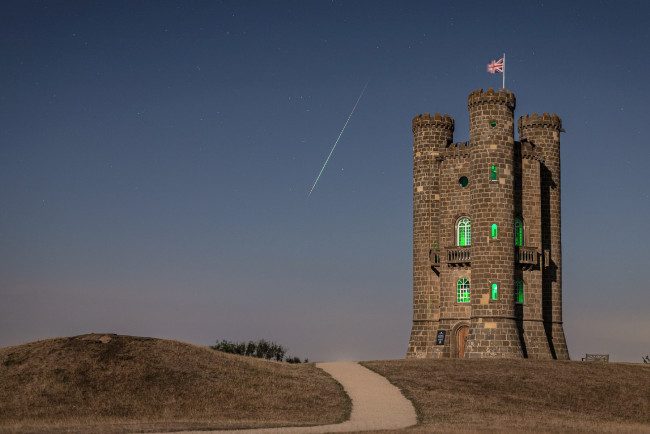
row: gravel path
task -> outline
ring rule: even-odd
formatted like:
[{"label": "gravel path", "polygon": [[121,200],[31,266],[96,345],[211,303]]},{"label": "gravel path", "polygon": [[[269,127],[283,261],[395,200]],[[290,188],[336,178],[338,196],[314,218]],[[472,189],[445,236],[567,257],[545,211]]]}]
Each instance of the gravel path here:
[{"label": "gravel path", "polygon": [[416,411],[410,401],[406,399],[396,387],[389,383],[387,379],[354,362],[323,362],[315,365],[327,372],[342,385],[352,401],[352,411],[350,420],[338,424],[302,427],[264,428],[260,429],[215,431],[195,431],[190,433],[223,433],[228,432],[241,434],[250,433],[260,434],[265,433],[322,433],[349,432],[369,430],[400,429],[417,424]]}]

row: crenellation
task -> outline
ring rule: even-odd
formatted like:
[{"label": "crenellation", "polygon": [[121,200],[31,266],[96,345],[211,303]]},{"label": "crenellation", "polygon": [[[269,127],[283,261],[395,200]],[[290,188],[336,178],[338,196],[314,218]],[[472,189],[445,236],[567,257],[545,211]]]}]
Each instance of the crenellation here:
[{"label": "crenellation", "polygon": [[523,130],[523,135],[525,135],[525,129],[530,128],[549,128],[558,131],[562,129],[562,121],[560,117],[554,113],[552,115],[546,112],[540,116],[537,112],[530,115],[526,115],[519,118],[518,123],[518,131],[521,139]]},{"label": "crenellation", "polygon": [[416,134],[416,130],[420,134],[430,133],[427,128],[445,129],[454,132],[454,119],[450,116],[446,114],[442,115],[439,113],[435,113],[433,117],[428,113],[423,114],[425,115],[420,114],[413,118],[412,125],[413,133]]}]

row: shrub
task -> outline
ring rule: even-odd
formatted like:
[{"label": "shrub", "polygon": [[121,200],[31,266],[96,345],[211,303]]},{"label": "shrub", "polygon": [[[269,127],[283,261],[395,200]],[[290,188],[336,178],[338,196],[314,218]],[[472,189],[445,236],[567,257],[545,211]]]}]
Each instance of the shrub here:
[{"label": "shrub", "polygon": [[650,363],[650,355],[645,355],[647,356],[642,357],[644,363]]},{"label": "shrub", "polygon": [[[286,348],[274,342],[269,342],[263,339],[257,341],[239,342],[232,342],[224,339],[209,347],[215,350],[233,354],[241,355],[279,361],[283,360],[287,350]],[[301,363],[299,358],[297,363]]]},{"label": "shrub", "polygon": [[279,345],[274,344],[274,357],[276,361],[282,361],[285,355],[287,350],[283,347]]}]

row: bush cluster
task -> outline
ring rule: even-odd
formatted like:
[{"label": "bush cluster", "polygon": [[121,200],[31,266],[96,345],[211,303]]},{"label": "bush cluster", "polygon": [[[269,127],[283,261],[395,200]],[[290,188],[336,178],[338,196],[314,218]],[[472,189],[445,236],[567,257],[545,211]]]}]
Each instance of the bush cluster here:
[{"label": "bush cluster", "polygon": [[[271,360],[282,361],[287,351],[286,348],[274,342],[269,342],[263,339],[257,341],[239,342],[232,342],[224,339],[216,342],[216,345],[209,347],[215,350],[228,353]],[[287,357],[285,362],[292,363],[302,363],[299,357]],[[306,364],[309,359],[305,359]]]},{"label": "bush cluster", "polygon": [[641,357],[643,358],[643,362],[646,363],[650,363],[650,356],[648,355]]}]

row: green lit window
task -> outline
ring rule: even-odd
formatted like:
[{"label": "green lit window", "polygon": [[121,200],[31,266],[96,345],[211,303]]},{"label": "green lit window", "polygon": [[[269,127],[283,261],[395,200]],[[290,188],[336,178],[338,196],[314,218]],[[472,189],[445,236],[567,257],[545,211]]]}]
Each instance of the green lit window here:
[{"label": "green lit window", "polygon": [[498,284],[496,283],[492,283],[491,288],[491,299],[493,300],[497,300],[498,298]]},{"label": "green lit window", "polygon": [[494,166],[491,166],[490,176],[490,180],[492,181],[496,181],[498,172],[497,167],[497,166],[492,165]]},{"label": "green lit window", "polygon": [[466,278],[461,278],[457,284],[457,303],[470,303],[470,285],[469,280],[465,279]]},{"label": "green lit window", "polygon": [[519,219],[515,219],[514,223],[515,239],[515,245],[518,246],[523,246],[524,244],[524,230],[522,221]]},{"label": "green lit window", "polygon": [[458,222],[457,231],[457,236],[458,246],[471,246],[471,222],[469,218],[463,218]]},{"label": "green lit window", "polygon": [[516,303],[523,304],[524,302],[524,284],[522,280],[521,279],[517,279],[516,281],[515,279],[515,293]]},{"label": "green lit window", "polygon": [[492,121],[490,124],[491,127],[496,127],[497,123],[496,121]]},{"label": "green lit window", "polygon": [[496,239],[497,237],[497,224],[492,224],[491,227],[491,237],[492,239]]}]

